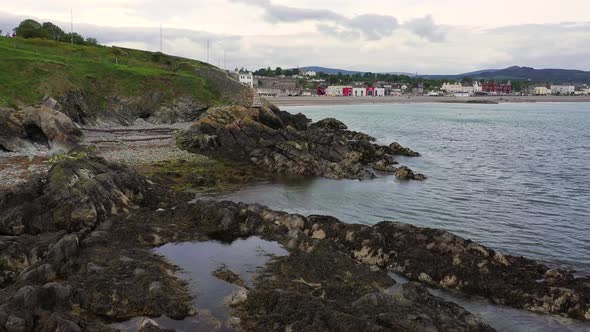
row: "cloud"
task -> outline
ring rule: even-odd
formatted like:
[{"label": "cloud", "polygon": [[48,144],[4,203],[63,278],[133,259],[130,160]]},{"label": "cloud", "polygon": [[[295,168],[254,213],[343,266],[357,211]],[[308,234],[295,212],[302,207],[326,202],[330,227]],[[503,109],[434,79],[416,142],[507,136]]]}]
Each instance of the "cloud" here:
[{"label": "cloud", "polygon": [[[310,9],[293,14],[276,10],[272,12],[275,20],[286,23],[279,26],[259,18],[260,13],[266,16],[266,9],[245,10],[236,4],[208,8],[208,14],[185,13],[182,20],[200,22],[212,17],[238,17],[234,20],[220,20],[215,28],[209,21],[202,25],[178,24],[182,29],[167,28],[164,21],[164,52],[205,61],[207,53],[206,43],[210,40],[210,63],[217,65],[223,62],[223,52],[227,55],[227,68],[244,67],[251,69],[280,66],[284,68],[315,65],[372,72],[415,72],[433,74],[454,74],[488,68],[499,68],[517,65],[541,68],[567,68],[590,70],[590,22],[575,22],[508,26],[493,28],[470,26],[436,25],[429,16],[401,21],[389,21],[390,15],[368,15],[350,16],[326,14],[324,10]],[[97,37],[100,43],[138,48],[154,51],[159,50],[159,24],[150,27],[141,21],[132,27],[106,26],[122,23],[116,20],[111,23],[75,24],[74,29],[86,36]],[[68,15],[61,22],[46,14],[19,16],[0,12],[0,30],[9,31],[22,19],[40,17],[39,21],[52,21],[69,31]],[[266,0],[257,0],[261,4],[270,3]]]},{"label": "cloud", "polygon": [[434,42],[443,42],[445,39],[445,35],[441,28],[435,24],[433,19],[431,15],[428,15],[422,18],[416,18],[411,20],[404,24],[404,28],[405,28],[411,31],[415,34],[429,41]]},{"label": "cloud", "polygon": [[351,18],[342,15],[332,10],[318,9],[305,9],[273,4],[268,0],[230,0],[230,2],[239,3],[260,7],[264,10],[264,18],[269,22],[274,24],[281,23],[290,23],[306,21],[320,21],[317,26],[319,31],[326,33],[331,36],[342,38],[359,37],[361,36],[369,40],[378,40],[391,35],[399,26],[398,21],[394,16],[370,14],[358,15]]}]

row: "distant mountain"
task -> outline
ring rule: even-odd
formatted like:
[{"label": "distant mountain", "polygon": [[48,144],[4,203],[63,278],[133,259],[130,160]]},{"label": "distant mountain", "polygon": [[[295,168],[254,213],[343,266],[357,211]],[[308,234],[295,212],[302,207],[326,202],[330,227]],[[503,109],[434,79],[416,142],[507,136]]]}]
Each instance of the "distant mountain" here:
[{"label": "distant mountain", "polygon": [[303,67],[299,69],[303,70],[308,71],[322,72],[326,74],[333,75],[340,73],[344,75],[353,75],[357,73],[365,73],[363,72],[357,71],[353,71],[340,69],[323,67],[319,66],[310,66],[308,67]]},{"label": "distant mountain", "polygon": [[[437,79],[460,80],[463,78],[470,78],[484,80],[502,80],[525,81],[561,83],[590,83],[590,71],[562,69],[537,69],[529,67],[512,66],[504,69],[488,69],[453,75],[431,75],[427,74],[418,76],[429,79]],[[358,73],[366,73],[362,71],[354,71],[316,66],[309,66],[301,69],[332,74],[342,73],[344,75],[352,75]],[[388,74],[414,76],[414,74],[403,72],[388,72]]]},{"label": "distant mountain", "polygon": [[422,77],[433,79],[440,79],[459,80],[466,77],[476,79],[499,80],[529,81],[538,82],[565,83],[590,83],[590,71],[573,70],[563,69],[536,69],[529,67],[512,66],[504,69],[495,69],[483,70],[456,75],[422,75]]}]

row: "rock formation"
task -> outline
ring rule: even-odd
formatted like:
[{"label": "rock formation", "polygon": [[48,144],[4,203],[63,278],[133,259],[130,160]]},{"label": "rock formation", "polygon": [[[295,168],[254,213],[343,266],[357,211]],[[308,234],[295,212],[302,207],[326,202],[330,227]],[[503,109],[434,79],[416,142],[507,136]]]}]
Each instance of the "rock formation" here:
[{"label": "rock formation", "polygon": [[0,149],[5,151],[14,152],[30,152],[42,149],[58,151],[68,151],[76,146],[81,133],[69,117],[58,111],[42,105],[37,107],[28,107],[22,110],[17,111],[9,108],[0,108],[0,122],[2,125],[0,128]]},{"label": "rock formation", "polygon": [[[371,169],[392,173],[396,172],[395,161],[392,156],[395,152],[392,148],[375,144],[375,139],[368,135],[348,130],[345,124],[335,119],[327,119],[314,123],[301,114],[294,115],[280,110],[272,105],[266,105],[261,108],[248,108],[240,106],[224,106],[210,109],[194,123],[191,129],[180,134],[177,141],[180,146],[188,151],[252,164],[275,173],[308,176],[318,176],[330,178],[348,178],[365,179],[375,176]],[[423,179],[423,176],[411,176],[407,179]]]}]

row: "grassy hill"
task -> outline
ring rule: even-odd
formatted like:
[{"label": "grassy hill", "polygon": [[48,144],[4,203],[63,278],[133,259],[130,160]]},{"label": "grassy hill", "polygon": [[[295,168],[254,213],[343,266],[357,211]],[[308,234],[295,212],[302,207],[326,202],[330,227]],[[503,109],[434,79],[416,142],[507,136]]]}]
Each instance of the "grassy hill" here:
[{"label": "grassy hill", "polygon": [[[202,62],[163,54],[115,47],[71,45],[67,43],[36,39],[16,39],[0,37],[0,106],[8,106],[16,108],[39,103],[44,95],[56,98],[71,92],[83,92],[92,98],[94,103],[104,103],[107,96],[123,97],[144,96],[157,92],[163,102],[181,97],[187,97],[204,105],[216,105],[230,102],[231,96],[228,91],[222,91],[224,86],[232,86],[236,82],[229,79],[221,70]],[[226,80],[229,82],[212,82],[212,80]],[[198,73],[216,73],[213,75],[204,75]]]}]

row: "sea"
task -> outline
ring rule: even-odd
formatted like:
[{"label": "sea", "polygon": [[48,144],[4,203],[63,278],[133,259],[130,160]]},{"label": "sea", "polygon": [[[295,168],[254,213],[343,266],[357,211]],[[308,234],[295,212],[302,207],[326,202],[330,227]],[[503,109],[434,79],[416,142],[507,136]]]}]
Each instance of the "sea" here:
[{"label": "sea", "polygon": [[386,220],[399,221],[420,226],[444,229],[505,253],[524,256],[542,261],[552,266],[573,269],[580,275],[590,274],[590,103],[431,104],[401,104],[288,107],[283,109],[292,113],[302,113],[315,121],[330,117],[341,120],[352,130],[365,132],[375,137],[380,144],[399,143],[421,153],[420,157],[397,157],[397,161],[428,177],[427,181],[398,181],[392,176],[382,175],[372,180],[297,179],[251,185],[221,198],[266,205],[272,208],[306,215],[313,214],[332,215],[346,222],[371,225]]}]

